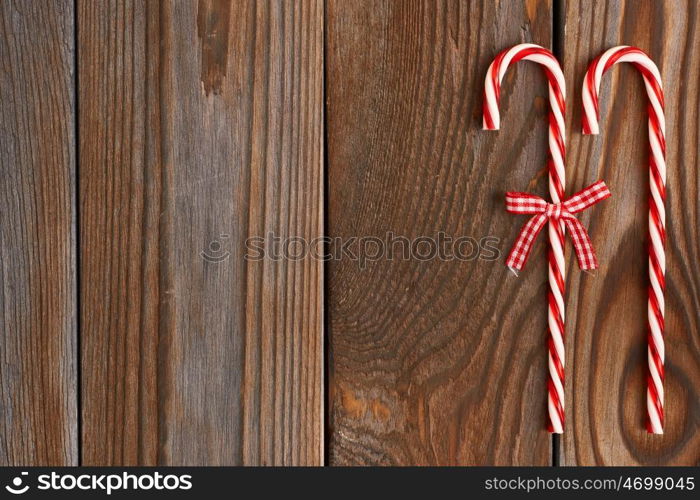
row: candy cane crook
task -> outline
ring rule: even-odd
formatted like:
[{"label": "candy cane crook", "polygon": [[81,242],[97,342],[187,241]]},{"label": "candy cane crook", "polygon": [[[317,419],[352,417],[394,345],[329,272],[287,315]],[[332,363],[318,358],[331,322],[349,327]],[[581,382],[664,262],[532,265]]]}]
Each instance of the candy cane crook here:
[{"label": "candy cane crook", "polygon": [[599,92],[602,75],[616,63],[625,62],[632,63],[642,74],[648,96],[648,121],[650,152],[649,159],[650,179],[649,228],[649,271],[650,285],[648,291],[648,357],[649,373],[647,377],[647,408],[648,416],[647,429],[649,433],[662,434],[664,425],[664,301],[665,279],[665,186],[666,180],[664,99],[660,74],[657,67],[647,54],[637,48],[625,46],[618,46],[608,50],[592,62],[587,71],[583,87],[583,134],[599,134]]},{"label": "candy cane crook", "polygon": [[[509,66],[521,60],[530,60],[543,66],[549,83],[549,99],[550,103],[549,124],[549,157],[548,162],[550,195],[554,204],[560,204],[564,198],[565,184],[565,80],[559,63],[550,51],[533,44],[521,44],[500,52],[490,66],[486,74],[483,113],[483,127],[487,130],[498,130],[500,125],[499,103],[501,82]],[[549,358],[548,398],[549,432],[562,433],[564,429],[564,375],[565,357],[564,346],[565,302],[564,220],[550,218],[548,226],[550,249],[548,254],[549,296],[548,322],[549,328],[548,348]]]}]

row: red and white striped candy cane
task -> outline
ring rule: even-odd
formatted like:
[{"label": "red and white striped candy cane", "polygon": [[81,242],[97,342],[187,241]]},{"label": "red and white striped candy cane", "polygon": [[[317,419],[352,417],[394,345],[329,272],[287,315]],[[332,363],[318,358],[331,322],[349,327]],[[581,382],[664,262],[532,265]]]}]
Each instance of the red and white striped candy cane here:
[{"label": "red and white striped candy cane", "polygon": [[592,62],[587,71],[583,87],[583,134],[599,134],[599,92],[602,75],[616,63],[625,62],[631,63],[642,73],[648,96],[648,121],[650,152],[649,159],[650,177],[649,230],[649,270],[650,284],[648,292],[648,355],[649,373],[647,379],[647,406],[648,418],[647,429],[649,433],[662,434],[664,425],[664,303],[665,277],[665,186],[666,180],[664,99],[660,74],[658,68],[648,55],[638,48],[626,46],[617,46],[608,50]]},{"label": "red and white striped candy cane", "polygon": [[[501,82],[509,66],[521,60],[527,60],[543,65],[549,84],[549,99],[550,103],[549,124],[549,157],[548,162],[550,195],[553,203],[561,203],[564,197],[565,185],[565,80],[559,63],[550,51],[534,44],[521,44],[500,52],[486,72],[483,113],[483,128],[487,130],[498,130],[500,125],[499,103]],[[548,223],[550,246],[548,257],[549,265],[549,307],[548,314],[549,336],[548,341],[549,363],[548,396],[549,432],[562,433],[564,429],[564,372],[565,360],[564,339],[565,309],[564,296],[565,292],[564,223]]]}]

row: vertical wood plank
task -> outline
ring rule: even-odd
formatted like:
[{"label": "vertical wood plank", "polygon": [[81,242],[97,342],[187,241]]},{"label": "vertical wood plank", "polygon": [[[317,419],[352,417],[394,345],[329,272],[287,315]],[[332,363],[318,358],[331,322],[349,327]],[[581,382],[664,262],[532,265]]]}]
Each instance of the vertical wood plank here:
[{"label": "vertical wood plank", "polygon": [[94,465],[119,464],[321,464],[323,443],[323,395],[322,262],[307,257],[297,260],[272,258],[273,242],[255,243],[254,256],[263,248],[267,258],[246,261],[246,240],[271,233],[282,238],[297,236],[309,240],[322,234],[322,124],[323,6],[320,1],[270,2],[206,0],[156,3],[80,0],[79,4],[80,70],[80,198],[83,376],[83,463]]},{"label": "vertical wood plank", "polygon": [[[695,1],[585,2],[568,0],[561,29],[565,70],[575,106],[569,117],[572,132],[568,165],[573,168],[572,191],[602,177],[611,187],[613,197],[594,211],[590,232],[602,264],[596,278],[574,274],[571,279],[568,317],[573,353],[569,367],[568,411],[571,424],[562,444],[561,462],[568,465],[627,465],[646,464],[690,465],[700,463],[700,307],[699,230],[700,187],[698,170],[700,51],[700,7]],[[604,79],[601,91],[601,132],[599,136],[581,136],[581,85],[588,63],[607,48],[621,44],[637,46],[646,51],[659,67],[663,79],[666,103],[668,180],[667,189],[666,396],[666,426],[664,436],[646,434],[645,426],[647,299],[647,210],[648,176],[646,96],[641,78],[630,64],[617,66]],[[590,213],[581,217],[588,222]]]},{"label": "vertical wood plank", "polygon": [[78,465],[75,243],[75,186],[74,23],[73,2],[66,0],[52,2],[9,0],[0,3],[0,162],[0,465]]},{"label": "vertical wood plank", "polygon": [[[541,69],[533,64],[520,64],[507,75],[503,89],[503,129],[498,133],[481,131],[481,102],[486,68],[500,50],[523,41],[551,46],[551,2],[543,1],[350,2],[331,0],[327,3],[327,120],[329,175],[329,237],[374,237],[387,241],[389,233],[415,240],[423,236],[435,238],[441,230],[451,237],[499,237],[498,249],[504,253],[523,222],[504,213],[504,191],[516,189],[546,194],[547,88]],[[516,280],[499,260],[486,260],[490,252],[481,252],[481,259],[465,261],[436,258],[403,260],[395,254],[361,263],[347,255],[330,263],[327,289],[331,337],[330,394],[331,464],[500,464],[545,465],[551,462],[551,441],[546,431],[546,289],[545,244],[539,243],[526,271]]]}]

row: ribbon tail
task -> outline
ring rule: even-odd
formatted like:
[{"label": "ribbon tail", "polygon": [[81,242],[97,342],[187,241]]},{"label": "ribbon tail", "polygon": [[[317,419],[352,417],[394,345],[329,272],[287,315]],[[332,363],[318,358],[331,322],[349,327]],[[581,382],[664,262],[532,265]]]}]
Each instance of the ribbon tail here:
[{"label": "ribbon tail", "polygon": [[565,222],[571,234],[574,249],[580,269],[584,271],[594,270],[598,268],[598,263],[592,243],[589,234],[579,220],[572,216],[564,219]]},{"label": "ribbon tail", "polygon": [[544,226],[548,217],[544,214],[539,214],[532,217],[523,227],[510,252],[506,260],[506,264],[514,274],[518,275],[517,272],[521,270],[527,261],[535,239]]}]

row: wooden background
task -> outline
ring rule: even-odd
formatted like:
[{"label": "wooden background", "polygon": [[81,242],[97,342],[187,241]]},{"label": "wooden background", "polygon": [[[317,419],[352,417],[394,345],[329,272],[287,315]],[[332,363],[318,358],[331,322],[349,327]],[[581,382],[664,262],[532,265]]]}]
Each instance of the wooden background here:
[{"label": "wooden background", "polygon": [[[694,0],[646,1],[471,0],[243,1],[213,0],[4,0],[0,12],[0,465],[440,464],[607,465],[700,464],[700,189],[697,160],[700,137],[700,4]],[[503,193],[511,188],[546,194],[546,82],[538,66],[522,63],[504,81],[501,132],[482,132],[479,122],[485,69],[499,50],[523,41],[549,46],[562,61],[568,85],[568,193],[604,177],[614,197],[580,217],[589,228],[602,265],[595,277],[578,272],[568,246],[567,345],[567,431],[560,439],[545,431],[546,324],[544,243],[538,243],[528,268],[515,280],[499,260],[463,261],[380,259],[362,265],[350,259],[245,259],[247,239],[273,233],[279,237],[428,236],[496,236],[504,253],[523,222],[504,213]],[[657,62],[665,82],[668,156],[667,433],[649,436],[644,429],[647,189],[645,96],[641,79],[630,66],[615,68],[603,82],[601,136],[580,135],[580,84],[588,62],[606,48],[621,44],[640,46]]]}]

